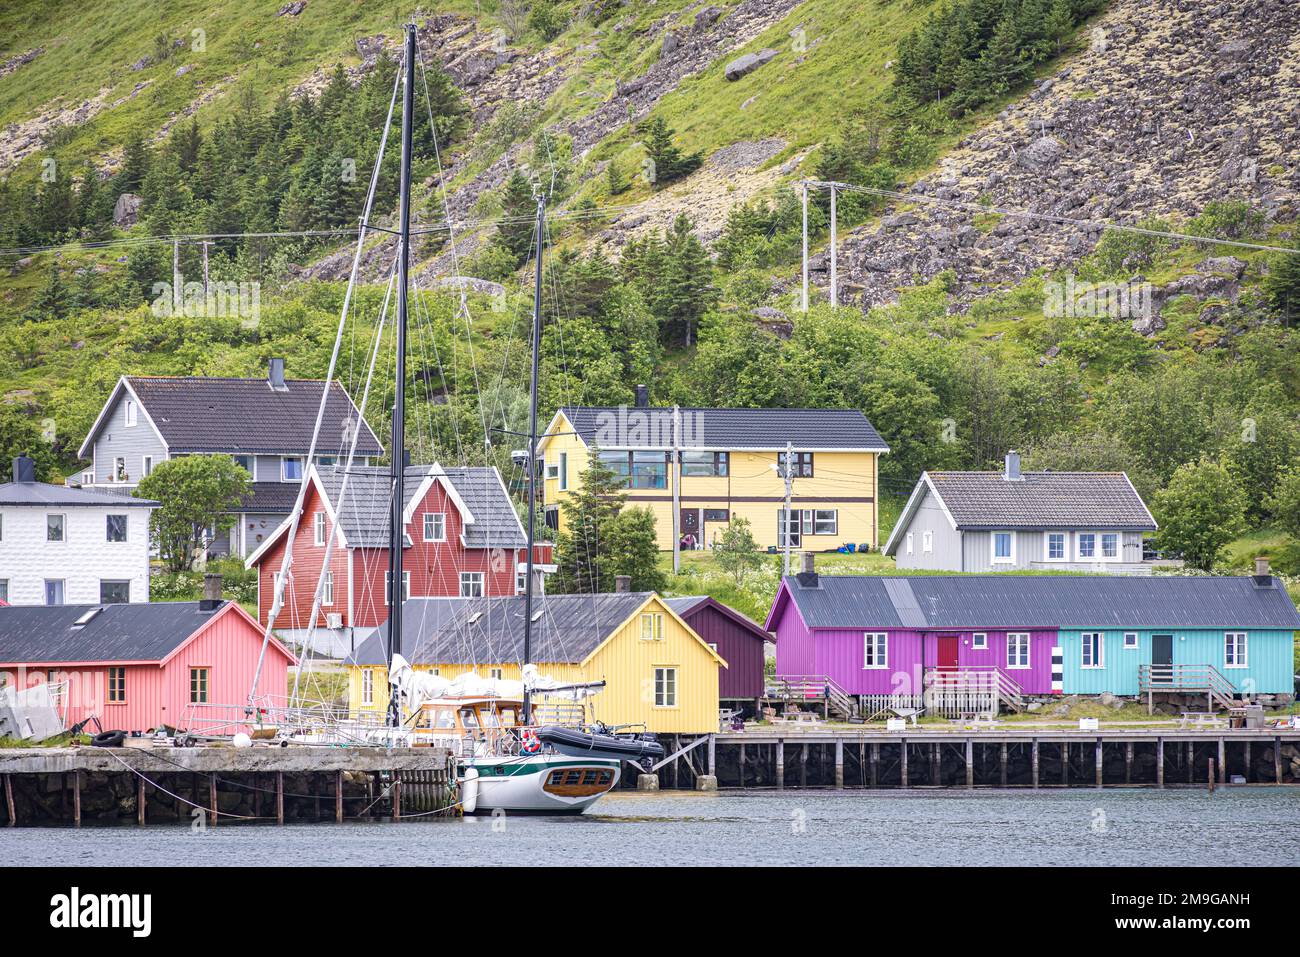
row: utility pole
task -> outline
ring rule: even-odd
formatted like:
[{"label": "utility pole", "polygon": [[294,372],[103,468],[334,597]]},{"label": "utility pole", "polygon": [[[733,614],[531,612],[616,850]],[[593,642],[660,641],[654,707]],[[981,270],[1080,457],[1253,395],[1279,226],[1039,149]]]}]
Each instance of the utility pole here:
[{"label": "utility pole", "polygon": [[202,253],[203,285],[204,301],[207,302],[209,290],[209,248],[213,243],[207,240],[201,241]]},{"label": "utility pole", "polygon": [[173,315],[180,315],[183,308],[183,294],[179,260],[179,239],[173,239]]},{"label": "utility pole", "polygon": [[787,442],[786,450],[784,454],[785,464],[783,475],[785,486],[784,509],[784,524],[783,529],[784,545],[783,577],[788,577],[790,573],[791,545],[791,508],[793,477],[793,449],[792,442]]},{"label": "utility pole", "polygon": [[680,501],[681,459],[680,455],[681,439],[680,434],[681,414],[679,405],[674,405],[672,422],[673,436],[671,455],[670,480],[672,481],[673,537],[673,569],[675,574],[680,572]]},{"label": "utility pole", "polygon": [[802,286],[801,309],[806,313],[808,309],[809,297],[808,232],[808,182],[804,180],[801,184],[802,228]]},{"label": "utility pole", "polygon": [[837,229],[836,198],[837,194],[836,183],[830,183],[830,241],[830,301],[832,306],[838,306],[837,285]]}]

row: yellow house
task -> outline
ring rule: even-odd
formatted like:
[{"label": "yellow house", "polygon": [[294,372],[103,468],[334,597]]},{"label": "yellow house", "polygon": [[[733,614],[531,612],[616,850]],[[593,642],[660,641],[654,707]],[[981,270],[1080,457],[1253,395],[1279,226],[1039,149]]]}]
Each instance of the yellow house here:
[{"label": "yellow house", "polygon": [[[717,730],[719,702],[719,671],[727,663],[655,593],[620,592],[584,595],[545,595],[534,599],[531,657],[542,675],[567,683],[606,681],[606,687],[589,700],[586,718],[610,725],[642,725],[653,733],[702,733]],[[520,680],[523,651],[523,597],[513,596],[481,599],[438,598],[408,599],[403,608],[404,656],[417,671],[431,671],[451,679],[472,670],[481,676]],[[348,661],[350,710],[354,713],[387,711],[386,624],[364,642]]]},{"label": "yellow house", "polygon": [[[564,518],[558,504],[579,487],[593,451],[626,481],[628,506],[649,507],[655,515],[660,549],[671,549],[675,535],[684,548],[707,548],[733,517],[746,517],[760,547],[782,547],[787,529],[792,547],[810,550],[831,550],[847,544],[878,546],[878,457],[890,450],[861,411],[834,409],[729,409],[653,408],[644,404],[644,387],[638,387],[638,405],[631,408],[563,407],[556,414],[538,443],[544,474],[544,506],[547,524],[562,529]],[[786,518],[784,464],[788,455],[792,474],[790,514]]]}]

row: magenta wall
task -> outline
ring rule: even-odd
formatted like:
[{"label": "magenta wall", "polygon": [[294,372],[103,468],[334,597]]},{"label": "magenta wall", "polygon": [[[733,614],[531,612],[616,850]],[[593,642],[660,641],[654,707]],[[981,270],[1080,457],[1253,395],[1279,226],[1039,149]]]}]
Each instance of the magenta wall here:
[{"label": "magenta wall", "polygon": [[762,695],[764,687],[764,640],[708,602],[702,602],[684,614],[683,619],[705,642],[716,646],[717,652],[727,662],[728,668],[719,668],[719,697],[725,699],[755,699]]},{"label": "magenta wall", "polygon": [[813,641],[811,633],[804,623],[797,607],[789,598],[783,588],[777,599],[778,606],[769,618],[769,629],[776,635],[776,675],[808,675],[821,673],[815,670]]}]

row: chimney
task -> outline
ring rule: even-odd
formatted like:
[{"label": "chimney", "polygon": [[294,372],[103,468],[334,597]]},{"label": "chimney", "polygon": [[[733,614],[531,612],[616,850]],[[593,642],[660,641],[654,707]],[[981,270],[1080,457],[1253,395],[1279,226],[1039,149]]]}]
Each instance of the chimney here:
[{"label": "chimney", "polygon": [[1015,451],[1010,451],[1006,454],[1005,461],[1005,469],[1004,480],[1009,481],[1018,481],[1022,480],[1020,455]]},{"label": "chimney", "polygon": [[635,406],[638,408],[649,408],[649,402],[648,387],[642,383],[635,386]]},{"label": "chimney", "polygon": [[35,482],[35,475],[34,460],[26,456],[17,456],[12,461],[13,473],[13,481],[16,483],[23,483],[30,484]]},{"label": "chimney", "polygon": [[222,578],[220,574],[209,573],[204,575],[203,588],[203,596],[200,602],[200,612],[210,612],[216,610],[222,603]]},{"label": "chimney", "polygon": [[1268,558],[1264,556],[1260,556],[1255,559],[1255,571],[1253,579],[1255,586],[1259,588],[1272,588],[1274,584],[1270,569],[1270,563]]},{"label": "chimney", "polygon": [[631,590],[631,576],[625,575],[617,575],[615,578],[615,593],[629,593]]},{"label": "chimney", "polygon": [[278,391],[287,391],[287,385],[285,379],[284,358],[272,358],[269,360],[268,375],[268,383],[273,390]]},{"label": "chimney", "polygon": [[819,577],[815,569],[815,554],[810,551],[803,551],[801,555],[801,569],[796,578],[801,586],[812,588],[819,586]]}]

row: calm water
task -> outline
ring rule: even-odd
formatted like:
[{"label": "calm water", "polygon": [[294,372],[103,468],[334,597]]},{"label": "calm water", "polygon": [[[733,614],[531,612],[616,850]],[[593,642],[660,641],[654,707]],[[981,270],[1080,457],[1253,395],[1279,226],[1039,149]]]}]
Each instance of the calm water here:
[{"label": "calm water", "polygon": [[1295,865],[1300,858],[1300,789],[1234,788],[1211,794],[1201,791],[942,792],[758,792],[711,794],[618,794],[607,797],[581,818],[473,818],[455,821],[293,826],[220,826],[197,834],[185,826],[99,829],[0,829],[0,858],[6,865],[233,865],[530,864],[725,865],[782,864],[897,865],[920,864]]}]

